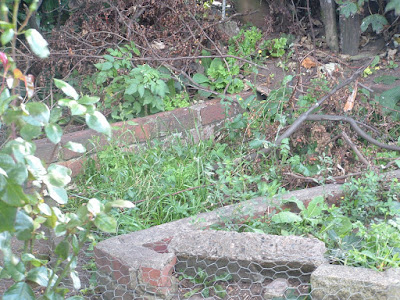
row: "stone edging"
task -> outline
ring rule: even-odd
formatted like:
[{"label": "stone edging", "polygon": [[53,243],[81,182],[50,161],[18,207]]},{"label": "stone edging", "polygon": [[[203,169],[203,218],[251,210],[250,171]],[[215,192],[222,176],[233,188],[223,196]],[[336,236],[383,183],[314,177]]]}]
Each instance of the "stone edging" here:
[{"label": "stone edging", "polygon": [[[103,241],[96,245],[94,250],[96,263],[104,289],[103,299],[113,299],[117,293],[123,294],[125,299],[169,299],[176,292],[177,284],[172,272],[182,266],[186,269],[197,270],[196,264],[203,260],[218,262],[241,278],[253,279],[255,273],[247,271],[252,264],[263,265],[287,266],[289,271],[291,265],[295,266],[306,282],[310,281],[316,292],[314,299],[323,299],[317,295],[326,295],[333,289],[327,282],[336,282],[335,292],[342,286],[346,287],[343,293],[350,295],[354,292],[359,294],[364,292],[355,289],[361,285],[366,286],[365,293],[376,293],[380,295],[379,299],[400,299],[400,270],[381,273],[367,269],[338,266],[331,266],[324,257],[325,245],[316,239],[299,237],[283,237],[252,233],[223,232],[211,230],[210,227],[217,224],[223,225],[224,217],[241,216],[261,216],[280,206],[281,200],[295,197],[307,205],[315,196],[324,196],[329,203],[339,203],[342,196],[341,185],[332,184],[323,186],[291,192],[278,198],[267,199],[260,197],[241,203],[224,207],[214,211],[124,235],[114,237]],[[344,270],[349,274],[346,284],[337,279]],[[400,171],[395,171],[388,175],[400,178]],[[272,256],[262,249],[275,249]],[[279,278],[279,276],[268,274],[274,278]],[[351,282],[361,277],[361,281]],[[226,262],[230,265],[231,271]]]},{"label": "stone edging", "polygon": [[[183,138],[191,138],[195,142],[209,138],[222,128],[227,117],[232,118],[244,110],[235,102],[231,103],[227,115],[220,99],[215,99],[189,107],[176,109],[168,112],[163,112],[149,116],[111,124],[114,129],[113,134],[113,139],[117,141],[123,141],[120,145],[127,146],[144,144],[152,139],[166,139],[170,136],[175,135],[179,135]],[[48,164],[57,162],[68,167],[72,170],[72,176],[77,175],[81,169],[83,161],[82,155],[64,148],[59,148],[54,150],[55,145],[47,139],[35,140],[36,148],[36,156]],[[70,141],[83,144],[87,149],[89,155],[93,155],[98,152],[101,148],[109,143],[106,137],[90,129],[64,134],[61,141],[62,145]],[[90,142],[91,140],[95,140],[96,144]],[[246,97],[249,92],[241,96]]]}]

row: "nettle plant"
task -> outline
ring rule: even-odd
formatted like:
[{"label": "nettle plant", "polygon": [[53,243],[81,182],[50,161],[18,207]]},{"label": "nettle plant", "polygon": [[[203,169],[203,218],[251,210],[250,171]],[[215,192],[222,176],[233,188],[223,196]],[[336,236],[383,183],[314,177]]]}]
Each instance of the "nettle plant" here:
[{"label": "nettle plant", "polygon": [[[3,68],[0,95],[0,126],[5,126],[9,131],[8,141],[0,150],[0,249],[2,256],[0,263],[0,280],[8,279],[11,283],[3,295],[3,300],[36,299],[36,295],[42,299],[64,299],[69,290],[60,285],[69,276],[75,289],[80,289],[80,281],[76,270],[78,253],[91,236],[91,230],[95,227],[106,232],[116,232],[116,222],[110,214],[113,207],[133,207],[132,203],[125,201],[117,201],[104,205],[98,200],[93,198],[73,212],[65,213],[59,208],[68,202],[67,186],[71,181],[71,171],[64,166],[56,164],[45,165],[35,154],[36,148],[33,140],[37,137],[46,136],[57,147],[63,147],[76,152],[85,152],[85,147],[81,144],[70,142],[62,145],[61,140],[63,133],[62,129],[58,124],[64,107],[68,107],[71,114],[84,117],[89,127],[110,137],[111,133],[110,125],[102,114],[96,110],[95,104],[99,101],[99,97],[81,96],[68,83],[54,79],[55,84],[66,96],[52,109],[42,102],[34,102],[32,98],[34,94],[33,76],[23,74],[16,66],[12,55],[0,51],[0,58]],[[1,17],[0,27],[2,46],[11,43],[11,53],[15,53],[17,39],[23,35],[33,53],[42,58],[48,57],[49,53],[47,43],[35,29],[25,29],[27,19],[18,27],[17,17],[20,1],[11,1],[14,10],[10,12],[4,0],[0,3]],[[38,253],[35,246],[42,243],[50,245],[50,251],[45,258]],[[36,10],[37,1],[32,1],[27,18]],[[68,299],[80,299],[77,295]],[[21,244],[22,248],[11,247]],[[7,19],[10,14],[13,20]]]},{"label": "nettle plant", "polygon": [[162,72],[145,64],[134,67],[131,62],[133,54],[139,55],[140,53],[133,42],[129,45],[125,45],[117,49],[107,49],[109,54],[104,55],[104,61],[96,64],[95,65],[99,72],[95,74],[95,82],[100,87],[99,91],[104,95],[104,104],[105,108],[111,109],[111,115],[114,120],[127,120],[138,116],[142,116],[159,112],[164,110],[164,99],[169,93],[169,88],[164,80],[170,79],[170,75]]}]

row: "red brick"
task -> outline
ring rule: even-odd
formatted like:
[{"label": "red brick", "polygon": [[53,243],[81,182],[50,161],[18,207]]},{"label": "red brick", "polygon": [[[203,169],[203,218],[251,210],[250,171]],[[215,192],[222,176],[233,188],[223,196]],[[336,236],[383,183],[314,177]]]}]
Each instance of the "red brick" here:
[{"label": "red brick", "polygon": [[175,256],[171,261],[171,262],[164,266],[161,270],[147,267],[141,267],[142,274],[142,278],[143,282],[145,282],[154,287],[171,287],[173,283],[172,280],[172,272],[177,260]]},{"label": "red brick", "polygon": [[163,240],[152,243],[143,244],[144,247],[151,249],[157,252],[158,253],[168,253],[168,249],[167,249],[169,244],[172,239],[172,237],[171,237],[163,239]]}]

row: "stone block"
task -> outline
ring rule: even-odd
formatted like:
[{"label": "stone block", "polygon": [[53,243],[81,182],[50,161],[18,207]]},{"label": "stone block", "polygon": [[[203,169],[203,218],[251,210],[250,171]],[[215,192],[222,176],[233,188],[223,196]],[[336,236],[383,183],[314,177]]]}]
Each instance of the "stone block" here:
[{"label": "stone block", "polygon": [[253,281],[260,276],[264,278],[277,277],[288,277],[292,276],[303,277],[305,282],[310,276],[311,272],[326,261],[324,254],[326,250],[324,243],[316,239],[293,236],[280,236],[252,233],[242,233],[208,230],[204,231],[194,230],[175,235],[168,247],[168,251],[175,253],[178,259],[177,268],[194,272],[199,268],[203,269],[209,274],[220,275],[228,270],[235,280]]},{"label": "stone block", "polygon": [[318,267],[311,275],[312,300],[337,300],[341,299],[362,300],[393,300],[400,299],[400,269],[390,269],[384,272],[380,272],[366,268],[324,264]]}]

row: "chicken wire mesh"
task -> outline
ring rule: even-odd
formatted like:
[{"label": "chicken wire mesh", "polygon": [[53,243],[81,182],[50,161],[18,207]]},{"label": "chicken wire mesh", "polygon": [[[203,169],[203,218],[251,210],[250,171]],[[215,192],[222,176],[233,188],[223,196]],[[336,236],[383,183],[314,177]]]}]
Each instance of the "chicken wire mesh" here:
[{"label": "chicken wire mesh", "polygon": [[[328,264],[331,260],[326,255],[326,249],[323,243],[313,238],[290,236],[277,236],[258,233],[206,230],[187,230],[164,240],[141,244],[127,236],[114,237],[101,242],[93,250],[90,244],[86,245],[79,255],[77,270],[80,278],[81,286],[75,290],[73,281],[69,278],[63,282],[62,286],[70,290],[67,296],[81,296],[85,299],[193,299],[339,299],[400,299],[400,270],[395,268],[380,272],[370,269]],[[44,288],[38,286],[35,291],[36,296],[40,296]],[[8,283],[2,279],[2,285]],[[151,235],[154,231],[146,233]]]},{"label": "chicken wire mesh", "polygon": [[[315,231],[301,236],[267,234],[255,229],[249,219],[259,222],[263,220],[265,226],[271,226],[265,218],[266,211],[272,214],[272,207],[277,204],[263,198],[256,198],[244,204],[228,206],[218,210],[124,235],[103,238],[97,244],[87,243],[81,251],[76,262],[80,285],[76,279],[68,277],[61,285],[69,290],[67,297],[81,296],[85,299],[193,299],[352,299],[388,299],[393,300],[400,299],[400,267],[388,264],[399,259],[400,247],[392,244],[396,234],[400,234],[400,220],[396,219],[390,220],[391,234],[385,237],[385,232],[381,230],[381,235],[387,239],[381,248],[371,245],[359,251],[360,257],[350,256],[350,251],[357,248],[357,244],[348,240],[350,247],[345,246],[346,241],[342,240],[342,245],[336,249],[331,249],[329,245],[314,237]],[[295,196],[300,201],[308,201],[323,192],[332,196],[328,202],[341,197],[339,193],[335,194],[336,187],[332,186],[293,192],[284,198]],[[40,240],[33,252],[39,258],[48,260],[51,266],[56,259],[53,248],[60,241],[56,239]],[[0,278],[0,295],[13,283]],[[36,296],[40,297],[46,287],[33,286]],[[367,260],[373,261],[371,268],[359,267]],[[13,249],[19,249],[24,245],[12,240]],[[359,237],[358,242],[367,241],[368,237]],[[337,223],[344,222],[338,217]],[[383,229],[388,231],[389,227]]]}]

